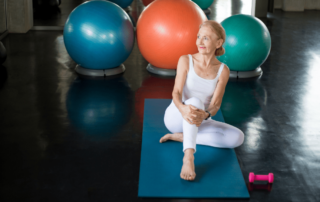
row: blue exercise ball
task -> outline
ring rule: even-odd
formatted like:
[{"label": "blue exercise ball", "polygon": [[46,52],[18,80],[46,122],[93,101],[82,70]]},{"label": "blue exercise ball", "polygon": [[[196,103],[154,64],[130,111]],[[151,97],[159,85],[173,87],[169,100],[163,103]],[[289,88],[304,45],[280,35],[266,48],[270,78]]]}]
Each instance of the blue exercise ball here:
[{"label": "blue exercise ball", "polygon": [[133,25],[129,16],[124,10],[114,3],[106,1],[92,1],[81,4],[72,11],[67,20],[64,29],[64,42],[67,50],[70,56],[76,63],[85,68],[90,69],[97,69],[95,70],[115,68],[125,61],[129,57],[134,45],[134,30]]},{"label": "blue exercise ball", "polygon": [[268,29],[262,21],[255,17],[250,15],[239,14],[230,17],[221,22],[221,24],[225,30],[226,34],[226,40],[223,46],[225,49],[225,54],[216,58],[220,61],[224,63],[233,71],[250,71],[254,70],[262,64],[267,58],[270,52],[271,46],[271,37]]},{"label": "blue exercise ball", "polygon": [[129,121],[133,110],[133,93],[127,81],[122,77],[103,79],[84,78],[78,77],[70,86],[70,88],[67,94],[66,105],[69,120],[73,127],[87,138],[93,140],[106,140],[118,134]]}]

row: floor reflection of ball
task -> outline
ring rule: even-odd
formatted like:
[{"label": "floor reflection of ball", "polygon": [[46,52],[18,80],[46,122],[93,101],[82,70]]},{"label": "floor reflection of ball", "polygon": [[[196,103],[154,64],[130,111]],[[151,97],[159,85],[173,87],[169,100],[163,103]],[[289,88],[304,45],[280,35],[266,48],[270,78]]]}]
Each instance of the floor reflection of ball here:
[{"label": "floor reflection of ball", "polygon": [[235,125],[243,123],[247,121],[252,117],[256,115],[261,109],[260,105],[266,102],[266,96],[267,98],[266,92],[261,85],[261,84],[256,81],[252,80],[253,81],[229,81],[226,87],[221,106],[221,109],[226,122],[232,125]]},{"label": "floor reflection of ball", "polygon": [[109,137],[115,134],[129,121],[132,110],[133,94],[125,79],[121,77],[120,78],[110,79],[102,79],[98,80],[90,79],[77,78],[71,86],[67,96],[67,110],[70,121],[75,128],[82,133],[91,137],[98,138],[96,137],[102,138]]},{"label": "floor reflection of ball", "polygon": [[143,121],[144,105],[144,101],[146,98],[155,99],[172,99],[172,94],[174,83],[174,79],[172,78],[161,78],[150,76],[152,77],[150,77],[143,81],[142,86],[136,91],[135,98],[135,106],[136,114],[137,112],[139,119],[139,121],[142,125]]}]

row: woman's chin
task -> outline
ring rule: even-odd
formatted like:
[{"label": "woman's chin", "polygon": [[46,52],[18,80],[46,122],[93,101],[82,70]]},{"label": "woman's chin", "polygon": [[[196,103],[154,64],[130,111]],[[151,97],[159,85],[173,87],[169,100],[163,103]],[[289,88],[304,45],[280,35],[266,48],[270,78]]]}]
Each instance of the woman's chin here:
[{"label": "woman's chin", "polygon": [[200,54],[207,54],[207,51],[202,49],[200,49],[198,50]]}]

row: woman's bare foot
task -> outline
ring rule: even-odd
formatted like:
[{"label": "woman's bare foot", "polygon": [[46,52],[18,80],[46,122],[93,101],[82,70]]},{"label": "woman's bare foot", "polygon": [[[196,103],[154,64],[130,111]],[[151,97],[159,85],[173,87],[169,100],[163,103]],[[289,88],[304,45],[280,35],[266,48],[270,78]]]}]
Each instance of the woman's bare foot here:
[{"label": "woman's bare foot", "polygon": [[160,143],[162,143],[168,140],[179,141],[179,142],[183,142],[183,133],[177,133],[171,134],[169,133],[165,135],[160,139]]},{"label": "woman's bare foot", "polygon": [[196,176],[194,162],[194,149],[186,149],[185,152],[185,154],[183,158],[183,165],[181,171],[180,177],[183,179],[188,180],[194,180]]}]

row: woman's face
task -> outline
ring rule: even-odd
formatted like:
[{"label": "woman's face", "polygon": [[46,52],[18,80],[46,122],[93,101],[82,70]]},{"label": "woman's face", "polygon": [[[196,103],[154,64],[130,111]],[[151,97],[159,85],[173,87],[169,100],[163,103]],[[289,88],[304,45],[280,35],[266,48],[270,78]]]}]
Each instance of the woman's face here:
[{"label": "woman's face", "polygon": [[202,26],[199,30],[197,37],[196,44],[198,48],[199,53],[204,54],[214,54],[216,49],[220,47],[222,43],[221,44],[222,39],[218,40],[218,37],[215,32],[213,32],[210,28],[206,26]]}]

